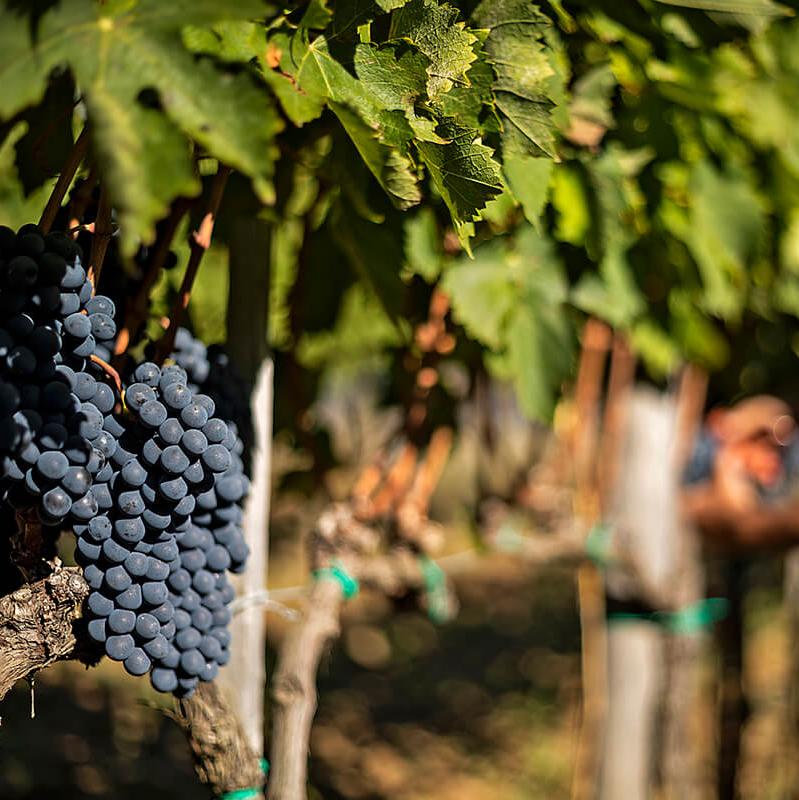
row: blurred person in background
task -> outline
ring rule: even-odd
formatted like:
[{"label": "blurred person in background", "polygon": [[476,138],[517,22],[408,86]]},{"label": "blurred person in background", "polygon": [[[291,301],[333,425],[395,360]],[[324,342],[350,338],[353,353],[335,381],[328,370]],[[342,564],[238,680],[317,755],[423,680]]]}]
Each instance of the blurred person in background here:
[{"label": "blurred person in background", "polygon": [[786,548],[799,545],[799,439],[794,416],[786,403],[772,396],[762,395],[743,400],[729,408],[715,408],[708,414],[686,471],[683,510],[698,529],[709,547],[731,555],[753,550]]}]

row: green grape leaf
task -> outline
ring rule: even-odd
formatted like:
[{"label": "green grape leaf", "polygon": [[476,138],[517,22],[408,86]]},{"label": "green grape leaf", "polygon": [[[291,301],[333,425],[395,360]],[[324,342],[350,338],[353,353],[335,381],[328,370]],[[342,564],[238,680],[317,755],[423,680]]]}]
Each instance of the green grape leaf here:
[{"label": "green grape leaf", "polygon": [[690,183],[691,209],[687,243],[699,267],[705,291],[703,304],[710,313],[726,318],[735,319],[740,315],[748,282],[747,271],[761,248],[765,222],[764,203],[745,177],[721,173],[707,162],[699,162],[694,169]]},{"label": "green grape leaf", "polygon": [[450,296],[454,319],[464,327],[471,337],[497,351],[503,349],[505,324],[516,300],[513,284],[509,281],[504,244],[499,239],[483,245],[475,251],[474,260],[461,260],[446,271],[442,283],[442,288]]},{"label": "green grape leaf", "polygon": [[245,63],[251,60],[263,46],[265,40],[263,27],[249,20],[234,20],[221,22],[208,27],[188,26],[182,31],[182,38],[185,45],[191,52],[209,55],[224,61]]},{"label": "green grape leaf", "polygon": [[474,24],[490,30],[483,46],[496,74],[493,88],[496,105],[502,119],[503,131],[503,150],[530,155],[545,155],[556,157],[554,126],[552,118],[553,102],[551,80],[557,77],[551,61],[551,48],[547,45],[545,37],[552,27],[551,21],[526,0],[483,0],[473,14]]},{"label": "green grape leaf", "polygon": [[471,336],[488,348],[487,363],[498,376],[508,378],[514,383],[521,407],[527,415],[542,419],[550,417],[560,385],[569,372],[573,356],[574,337],[568,316],[564,312],[564,304],[568,298],[566,279],[551,242],[529,226],[524,226],[513,240],[496,239],[476,248],[473,261],[460,261],[447,269],[441,285],[451,298],[453,316]]},{"label": "green grape leaf", "polygon": [[521,205],[526,219],[537,228],[541,222],[540,218],[548,200],[550,191],[550,180],[555,162],[550,158],[511,154],[506,154],[503,160],[503,173],[512,192]]},{"label": "green grape leaf", "polygon": [[382,143],[379,139],[378,131],[368,126],[363,119],[344,105],[331,102],[329,104],[357,149],[367,167],[398,208],[405,210],[419,203],[421,199],[421,193],[413,166],[409,158],[397,150]]},{"label": "green grape leaf", "polygon": [[418,275],[431,284],[437,280],[441,272],[443,259],[443,253],[441,247],[441,236],[434,212],[430,207],[423,207],[415,214],[409,215],[404,224],[405,240],[405,259],[409,273]]},{"label": "green grape leaf", "polygon": [[[190,156],[180,131],[163,115],[138,105],[121,102],[113,92],[100,91],[98,87],[85,98],[92,123],[93,146],[106,186],[110,187],[121,231],[135,231],[144,237],[148,231],[141,222],[149,220],[151,224],[163,216],[173,198],[180,195],[193,196],[200,192],[200,184],[193,171]],[[128,255],[133,254],[138,240],[128,236]]]},{"label": "green grape leaf", "polygon": [[486,109],[493,109],[493,88],[494,74],[490,64],[485,60],[484,53],[475,46],[476,58],[466,74],[468,85],[456,85],[448,92],[437,98],[436,107],[442,115],[456,118],[461,124],[479,129],[500,131],[499,120],[486,120],[483,115]]},{"label": "green grape leaf", "polygon": [[447,119],[437,130],[440,135],[449,141],[444,145],[421,141],[417,145],[420,156],[428,169],[432,180],[447,206],[456,224],[465,224],[477,218],[477,212],[484,207],[489,200],[501,193],[503,188],[499,165],[493,158],[493,151],[482,143],[474,130],[461,127]]},{"label": "green grape leaf", "polygon": [[696,9],[708,12],[713,12],[741,16],[764,16],[770,18],[792,15],[790,8],[773,0],[655,0],[661,4]]},{"label": "green grape leaf", "polygon": [[72,113],[74,102],[74,86],[69,74],[61,74],[51,82],[42,102],[24,112],[21,118],[28,124],[28,132],[16,143],[16,159],[19,173],[25,192],[29,193],[60,172],[73,146]]},{"label": "green grape leaf", "polygon": [[365,88],[369,91],[376,104],[387,110],[399,110],[407,113],[412,111],[416,103],[426,97],[427,67],[430,61],[422,54],[407,48],[402,52],[395,44],[378,47],[361,44],[355,48],[354,64],[355,72]]},{"label": "green grape leaf", "polygon": [[337,203],[329,220],[329,227],[333,241],[346,256],[353,270],[378,298],[391,319],[397,321],[406,289],[401,279],[403,256],[401,232],[387,224],[373,223],[361,217],[344,201]]},{"label": "green grape leaf", "polygon": [[[87,106],[94,148],[114,205],[124,221],[122,247],[127,255],[154,235],[154,222],[167,211],[169,202],[181,193],[196,193],[198,184],[188,171],[190,164],[188,142],[178,134],[179,129],[202,145],[210,155],[249,176],[262,200],[272,199],[271,177],[274,157],[272,142],[280,123],[267,100],[246,75],[229,76],[207,62],[197,60],[184,48],[180,32],[184,25],[206,26],[223,20],[263,16],[268,6],[247,0],[232,7],[207,0],[162,3],[156,0],[101,5],[89,0],[66,0],[43,14],[33,35],[24,16],[6,15],[0,34],[0,115],[5,118],[42,97],[53,69],[69,67]],[[146,111],[139,102],[142,91],[154,89],[164,111]],[[129,158],[141,156],[140,168],[130,169]],[[154,145],[163,152],[153,153]]]},{"label": "green grape leaf", "polygon": [[433,0],[411,0],[393,13],[390,33],[390,37],[403,39],[411,43],[429,59],[427,88],[429,97],[434,101],[441,95],[447,92],[457,83],[466,84],[465,74],[476,57],[472,47],[477,40],[474,34],[465,29],[465,23],[457,21],[459,14],[458,10],[445,3],[440,4]]}]

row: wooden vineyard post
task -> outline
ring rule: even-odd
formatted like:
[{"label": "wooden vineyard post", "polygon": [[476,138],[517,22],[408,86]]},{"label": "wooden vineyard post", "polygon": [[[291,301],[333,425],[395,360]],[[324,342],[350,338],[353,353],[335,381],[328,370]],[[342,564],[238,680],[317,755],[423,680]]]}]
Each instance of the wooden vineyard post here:
[{"label": "wooden vineyard post", "polygon": [[799,797],[799,765],[796,758],[796,753],[799,746],[799,549],[794,548],[786,555],[784,565],[783,602],[788,631],[788,667],[784,692],[784,731],[782,753],[782,763],[784,764],[786,797],[795,798]]},{"label": "wooden vineyard post", "polygon": [[[232,578],[238,598],[265,593],[268,564],[273,392],[273,364],[267,345],[270,246],[271,238],[269,225],[256,220],[235,220],[230,251],[230,283],[228,305],[228,348],[234,362],[253,388],[251,399],[254,433],[250,446],[252,483],[244,515],[244,533],[250,552],[247,571]],[[264,753],[265,657],[265,619],[263,605],[245,603],[231,624],[232,645],[230,662],[220,674],[220,680],[242,725],[251,747],[258,754]]]},{"label": "wooden vineyard post", "polygon": [[719,646],[721,659],[719,745],[717,780],[718,800],[733,800],[739,796],[738,785],[738,771],[742,733],[747,714],[747,707],[743,684],[743,613],[745,561],[731,558],[725,565],[725,580],[729,611],[720,626]]},{"label": "wooden vineyard post", "polygon": [[[700,680],[701,661],[707,645],[707,635],[701,630],[671,635],[666,644],[667,684],[664,689],[663,727],[661,769],[663,791],[666,797],[696,800],[705,796],[704,777],[695,722]],[[699,367],[687,364],[681,377],[677,402],[676,467],[680,475],[690,456],[693,443],[701,423],[707,392],[707,374]],[[700,601],[705,592],[705,577],[697,531],[683,522],[677,529],[678,543],[678,566],[673,587],[677,607],[688,607]]]},{"label": "wooden vineyard post", "polygon": [[606,573],[608,604],[608,709],[599,796],[604,800],[643,800],[651,796],[656,733],[655,723],[663,685],[664,631],[654,620],[654,613],[664,607],[656,596],[668,596],[677,565],[676,552],[679,486],[673,456],[676,430],[673,398],[639,386],[624,397],[616,411],[618,445],[611,463],[615,465],[612,483],[608,483],[605,516],[615,538],[628,556],[631,566],[609,564]]},{"label": "wooden vineyard post", "polygon": [[[587,800],[595,795],[600,765],[602,728],[605,711],[605,659],[604,586],[601,573],[595,564],[587,563],[579,565],[577,572],[577,586],[581,634],[581,648],[582,704],[579,736],[572,789],[572,800]],[[599,405],[605,366],[611,335],[607,326],[596,320],[588,320],[583,333],[580,361],[574,395],[574,422],[571,445],[576,487],[575,514],[585,519],[595,519],[598,513],[598,500],[596,492],[596,457],[599,429]]]}]

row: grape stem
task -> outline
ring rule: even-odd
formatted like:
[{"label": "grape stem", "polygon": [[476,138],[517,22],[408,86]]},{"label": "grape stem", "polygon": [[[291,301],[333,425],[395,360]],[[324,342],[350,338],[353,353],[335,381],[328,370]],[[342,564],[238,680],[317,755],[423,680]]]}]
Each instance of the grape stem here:
[{"label": "grape stem", "polygon": [[39,225],[43,233],[49,232],[61,207],[63,199],[88,149],[89,140],[88,131],[85,126],[77,139],[58,178],[40,219]]},{"label": "grape stem", "polygon": [[162,224],[153,252],[148,261],[146,273],[136,294],[126,305],[125,322],[117,337],[114,352],[116,358],[126,352],[131,341],[147,317],[150,292],[164,265],[176,232],[183,218],[191,206],[191,200],[181,197],[173,204],[170,214]]},{"label": "grape stem", "polygon": [[192,234],[190,240],[190,258],[179,291],[171,312],[168,326],[165,333],[157,344],[155,362],[161,364],[173,349],[175,337],[189,303],[192,290],[203,255],[210,246],[215,221],[227,181],[231,172],[229,167],[220,165],[212,183],[205,211],[199,226]]},{"label": "grape stem", "polygon": [[98,181],[98,175],[96,167],[92,165],[85,180],[75,192],[69,206],[68,223],[71,231],[75,231],[80,230],[81,222],[91,200],[93,195],[94,189]]},{"label": "grape stem", "polygon": [[106,187],[102,187],[100,194],[98,209],[94,227],[94,232],[87,274],[88,279],[92,284],[94,295],[98,286],[108,246],[113,233],[112,218],[112,210],[109,195]]},{"label": "grape stem", "polygon": [[104,373],[113,380],[120,395],[122,392],[122,384],[120,376],[117,370],[112,366],[95,354],[90,355],[90,361],[100,366]]}]

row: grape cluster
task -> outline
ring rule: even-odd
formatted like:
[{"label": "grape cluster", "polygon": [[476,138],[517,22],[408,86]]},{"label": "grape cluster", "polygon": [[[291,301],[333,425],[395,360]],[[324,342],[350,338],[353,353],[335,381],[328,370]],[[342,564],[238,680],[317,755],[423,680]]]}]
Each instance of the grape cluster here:
[{"label": "grape cluster", "polygon": [[247,386],[222,347],[217,344],[207,348],[202,342],[194,338],[188,330],[180,328],[175,339],[175,351],[171,357],[186,370],[190,387],[208,394],[221,412],[234,436],[231,451],[231,464],[225,472],[217,476],[213,487],[197,498],[197,509],[193,517],[194,524],[205,528],[226,543],[231,559],[230,570],[237,573],[243,570],[248,553],[241,529],[243,512],[242,503],[249,490],[244,460],[244,444],[239,434],[239,424],[250,429],[251,423]]},{"label": "grape cluster", "polygon": [[225,573],[242,571],[248,552],[242,531],[242,503],[249,488],[242,458],[243,446],[235,425],[219,417],[215,400],[203,387],[213,387],[217,398],[236,391],[228,365],[209,364],[210,352],[186,333],[181,334],[174,361],[184,360],[187,344],[194,354],[189,373],[177,363],[162,368],[150,362],[136,366],[122,397],[106,373],[116,331],[114,302],[94,292],[81,261],[81,248],[67,234],[42,234],[35,225],[26,225],[16,233],[0,225],[0,497],[3,513],[36,511],[41,522],[57,530],[69,523],[76,534],[75,556],[91,589],[84,612],[89,636],[132,675],[149,675],[155,689],[187,696],[201,680],[212,680],[229,658],[231,603],[234,593]]},{"label": "grape cluster", "polygon": [[213,398],[219,416],[230,422],[235,421],[237,431],[244,441],[248,442],[252,441],[252,422],[249,402],[250,388],[245,380],[238,371],[223,346],[218,344],[207,346],[184,328],[179,328],[176,334],[172,359],[187,372],[190,388],[201,391]]},{"label": "grape cluster", "polygon": [[[3,463],[0,496],[16,510],[35,509],[43,523],[54,526],[69,518],[81,522],[89,519],[99,510],[92,483],[105,470],[108,453],[116,446],[112,435],[102,429],[104,416],[112,410],[117,399],[109,386],[96,381],[92,374],[100,370],[89,361],[98,341],[110,341],[115,334],[112,302],[106,298],[92,295],[92,286],[81,263],[81,250],[66,234],[42,234],[36,225],[24,225],[17,233],[0,226],[0,457]],[[87,393],[88,381],[103,388]]]},{"label": "grape cluster", "polygon": [[103,645],[108,657],[123,662],[127,671],[136,676],[150,672],[154,688],[187,696],[200,680],[212,680],[221,664],[227,661],[229,610],[233,592],[224,575],[226,568],[240,568],[247,554],[240,528],[228,536],[195,526],[193,516],[200,498],[216,492],[217,482],[235,467],[237,438],[225,422],[214,415],[216,406],[209,396],[188,389],[186,372],[176,364],[164,368],[148,362],[138,366],[124,395],[127,414],[117,420],[118,445],[109,458],[114,470],[109,482],[111,507],[78,529],[78,556],[92,591],[87,600],[90,636]]}]

